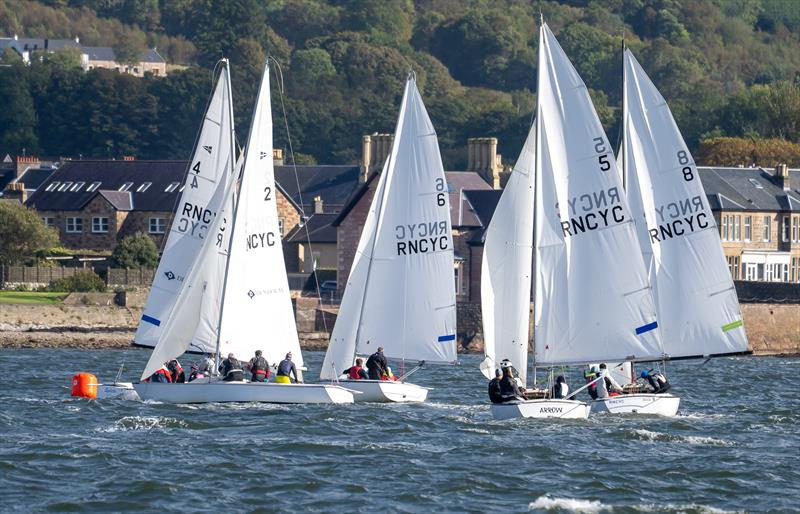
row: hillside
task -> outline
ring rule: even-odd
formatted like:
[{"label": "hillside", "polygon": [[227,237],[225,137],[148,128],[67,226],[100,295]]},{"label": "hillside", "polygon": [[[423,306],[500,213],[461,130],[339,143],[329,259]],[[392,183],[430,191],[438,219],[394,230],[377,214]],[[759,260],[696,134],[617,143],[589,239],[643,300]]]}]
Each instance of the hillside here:
[{"label": "hillside", "polygon": [[[440,139],[446,167],[454,170],[466,164],[465,139],[474,136],[497,136],[507,162],[515,158],[530,123],[535,101],[537,22],[540,10],[591,90],[598,111],[612,141],[617,139],[622,35],[669,102],[687,140],[694,150],[705,137],[779,138],[800,143],[800,10],[794,0],[625,0],[593,1],[437,0],[188,0],[0,0],[0,36],[80,38],[87,43],[127,50],[156,46],[169,62],[191,66],[162,78],[139,79],[97,69],[84,73],[72,55],[49,54],[25,67],[10,49],[0,59],[0,154],[21,152],[92,157],[186,158],[210,89],[214,62],[223,55],[231,58],[238,137],[245,136],[258,79],[267,54],[279,61],[283,80],[272,78],[276,127],[282,126],[282,99],[287,112],[293,146],[302,162],[346,163],[358,160],[361,134],[392,131],[406,72],[413,68]],[[276,129],[276,145],[286,145],[286,131]]]}]

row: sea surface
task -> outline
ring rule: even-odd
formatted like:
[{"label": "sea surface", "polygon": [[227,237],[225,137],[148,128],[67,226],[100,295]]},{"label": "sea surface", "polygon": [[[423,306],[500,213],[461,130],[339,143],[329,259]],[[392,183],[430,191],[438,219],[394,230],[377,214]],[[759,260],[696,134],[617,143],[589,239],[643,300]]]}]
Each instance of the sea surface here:
[{"label": "sea surface", "polygon": [[[464,355],[460,366],[428,367],[414,375],[414,382],[434,388],[426,404],[406,405],[283,406],[252,404],[182,406],[117,400],[92,401],[69,397],[69,380],[74,371],[94,371],[101,380],[111,381],[124,360],[123,378],[133,381],[149,356],[146,350],[0,350],[0,511],[95,511],[192,512],[196,511],[395,512],[459,511],[486,512],[798,512],[800,504],[800,358],[745,357],[671,363],[667,368],[676,393],[683,398],[677,418],[595,416],[586,421],[492,420],[486,396],[486,381],[477,370],[479,356]],[[317,374],[323,354],[307,352],[309,382]],[[577,370],[568,375],[573,389],[579,385]]]}]

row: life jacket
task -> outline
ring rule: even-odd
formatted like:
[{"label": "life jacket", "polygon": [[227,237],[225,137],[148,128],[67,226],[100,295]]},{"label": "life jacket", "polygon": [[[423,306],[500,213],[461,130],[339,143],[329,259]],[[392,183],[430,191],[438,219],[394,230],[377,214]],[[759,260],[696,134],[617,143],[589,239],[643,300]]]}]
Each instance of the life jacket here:
[{"label": "life jacket", "polygon": [[168,368],[167,368],[170,375],[170,381],[173,382],[178,381],[179,377],[183,372],[182,366],[180,364],[177,360],[174,360],[169,363]]},{"label": "life jacket", "polygon": [[263,356],[259,356],[252,359],[250,367],[252,374],[257,375],[269,375],[268,364],[266,360]]},{"label": "life jacket", "polygon": [[172,383],[172,376],[168,369],[161,367],[152,375],[158,375],[164,378],[153,380],[148,377],[148,381]]},{"label": "life jacket", "polygon": [[362,378],[359,373],[363,368],[360,366],[352,366],[348,371],[348,375],[350,379],[358,380]]}]

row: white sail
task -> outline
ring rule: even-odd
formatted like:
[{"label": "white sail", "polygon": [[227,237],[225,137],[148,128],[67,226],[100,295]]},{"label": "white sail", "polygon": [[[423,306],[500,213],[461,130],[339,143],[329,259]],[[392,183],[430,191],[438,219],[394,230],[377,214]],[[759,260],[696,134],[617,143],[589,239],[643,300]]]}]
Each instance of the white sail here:
[{"label": "white sail", "polygon": [[522,382],[526,382],[529,335],[530,305],[532,262],[533,224],[534,166],[535,131],[532,127],[511,175],[499,201],[487,230],[482,259],[481,280],[481,302],[485,360],[480,366],[486,378],[492,378],[502,359],[510,359],[518,371]]},{"label": "white sail", "polygon": [[210,227],[221,206],[211,200],[218,185],[227,181],[232,176],[231,155],[233,148],[230,143],[233,125],[230,79],[227,61],[224,62],[207,110],[186,178],[180,200],[164,246],[163,252],[134,340],[137,345],[154,347],[159,339],[165,320],[169,317],[182,284],[197,256],[205,238],[211,232]]},{"label": "white sail", "polygon": [[356,340],[372,253],[377,225],[378,214],[382,203],[386,178],[387,160],[379,176],[372,203],[368,212],[356,251],[340,307],[336,323],[333,329],[320,374],[321,380],[334,380],[346,369],[353,365],[356,352]]},{"label": "white sail", "polygon": [[693,159],[683,139],[667,104],[630,51],[626,49],[624,57],[625,130],[623,148],[628,197],[636,220],[639,239],[654,291],[665,352],[672,358],[743,352],[748,346],[736,292],[725,259],[715,221]]},{"label": "white sail", "polygon": [[290,350],[298,367],[303,365],[286,271],[280,234],[272,152],[273,128],[271,111],[269,69],[267,65],[264,73],[249,135],[233,227],[221,320],[220,352],[222,356],[233,353],[240,359],[249,359],[259,348],[270,363],[278,363]]},{"label": "white sail", "polygon": [[662,355],[653,299],[631,216],[611,148],[591,101],[586,87],[545,23],[540,30],[536,131],[535,242],[536,264],[534,361],[539,365],[654,359]]}]

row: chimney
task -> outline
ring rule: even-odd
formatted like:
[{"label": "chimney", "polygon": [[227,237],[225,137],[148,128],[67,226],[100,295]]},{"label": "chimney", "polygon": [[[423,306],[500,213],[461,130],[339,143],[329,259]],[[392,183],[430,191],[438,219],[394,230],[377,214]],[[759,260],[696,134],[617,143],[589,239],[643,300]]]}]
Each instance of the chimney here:
[{"label": "chimney", "polygon": [[361,171],[359,177],[359,183],[364,184],[373,171],[382,169],[383,165],[390,154],[393,142],[393,134],[376,134],[370,135],[366,135],[362,137],[362,154]]},{"label": "chimney", "polygon": [[275,166],[283,166],[284,164],[284,159],[283,150],[281,149],[277,149],[273,148],[272,152],[273,164]]},{"label": "chimney", "polygon": [[123,156],[123,161],[134,161],[135,159],[135,157],[133,156]]},{"label": "chimney", "polygon": [[25,189],[24,183],[16,182],[8,184],[6,189],[4,193],[4,198],[9,199],[17,199],[24,205],[27,199],[27,193]]},{"label": "chimney", "polygon": [[468,160],[467,171],[476,172],[489,184],[495,189],[499,189],[501,185],[502,157],[497,152],[497,138],[491,137],[487,138],[468,138]]},{"label": "chimney", "polygon": [[39,158],[34,156],[17,156],[16,161],[16,173],[15,178],[19,178],[27,169],[32,168],[37,168],[41,165]]},{"label": "chimney", "polygon": [[324,214],[323,203],[321,196],[316,196],[313,198],[314,206],[314,214]]},{"label": "chimney", "polygon": [[787,164],[783,163],[784,164],[778,164],[775,169],[775,176],[778,180],[778,184],[781,185],[784,191],[791,191],[790,182],[789,170]]}]

